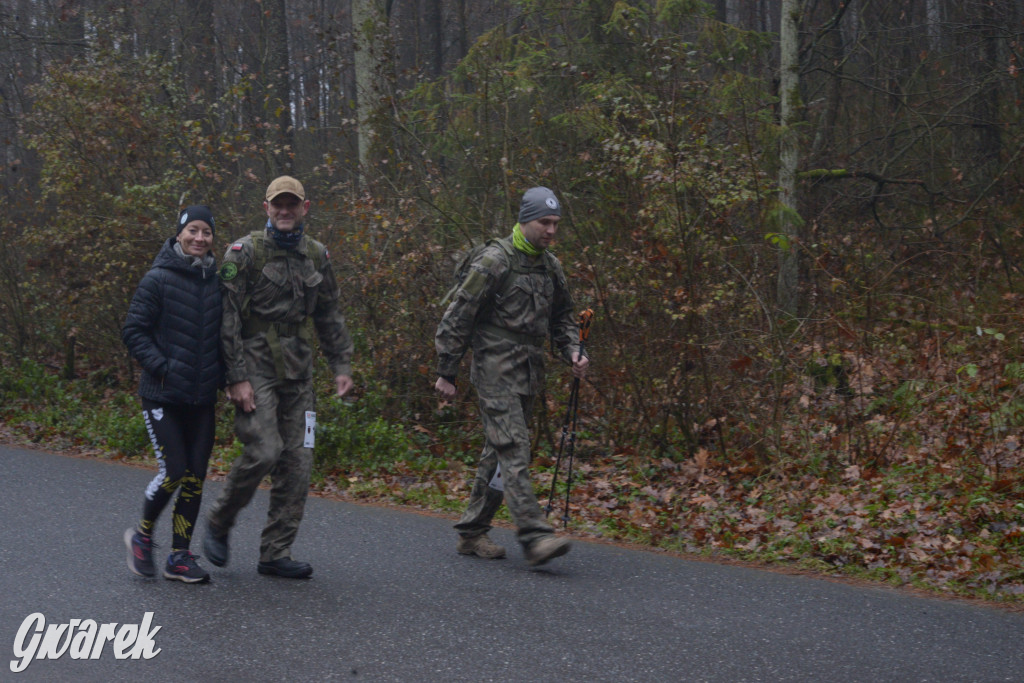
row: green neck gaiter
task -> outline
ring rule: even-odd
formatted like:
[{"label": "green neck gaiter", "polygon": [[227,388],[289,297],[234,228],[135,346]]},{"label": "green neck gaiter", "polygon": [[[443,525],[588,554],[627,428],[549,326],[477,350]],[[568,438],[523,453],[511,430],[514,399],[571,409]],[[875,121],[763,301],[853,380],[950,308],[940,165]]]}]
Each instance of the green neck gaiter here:
[{"label": "green neck gaiter", "polygon": [[530,256],[536,256],[542,253],[543,250],[538,248],[528,241],[523,234],[519,223],[516,223],[513,228],[513,246],[518,250]]}]

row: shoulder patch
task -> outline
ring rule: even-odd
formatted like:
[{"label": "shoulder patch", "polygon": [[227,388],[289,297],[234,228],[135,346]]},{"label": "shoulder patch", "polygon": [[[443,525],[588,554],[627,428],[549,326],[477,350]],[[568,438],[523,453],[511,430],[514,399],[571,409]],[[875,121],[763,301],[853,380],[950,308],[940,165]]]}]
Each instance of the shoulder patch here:
[{"label": "shoulder patch", "polygon": [[236,242],[231,245],[230,250],[233,251],[241,251],[243,248],[243,244],[240,242]]},{"label": "shoulder patch", "polygon": [[222,281],[232,281],[238,274],[238,267],[236,263],[232,262],[226,262],[220,267],[219,275]]},{"label": "shoulder patch", "polygon": [[480,271],[476,269],[471,269],[462,284],[462,288],[473,297],[477,296],[482,292],[486,285],[487,281],[486,276]]}]

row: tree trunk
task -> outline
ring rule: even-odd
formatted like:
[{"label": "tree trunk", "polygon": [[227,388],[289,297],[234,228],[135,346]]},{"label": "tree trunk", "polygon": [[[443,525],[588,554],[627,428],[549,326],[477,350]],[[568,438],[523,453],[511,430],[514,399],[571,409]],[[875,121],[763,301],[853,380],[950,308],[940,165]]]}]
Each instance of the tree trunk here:
[{"label": "tree trunk", "polygon": [[354,66],[356,78],[356,105],[358,133],[358,150],[361,178],[369,163],[369,154],[375,134],[373,126],[373,115],[382,95],[381,70],[380,62],[383,58],[384,46],[379,38],[387,25],[386,7],[382,0],[352,0],[352,16],[355,39]]},{"label": "tree trunk", "polygon": [[996,174],[1002,149],[1002,138],[999,122],[1000,99],[999,56],[999,19],[992,4],[983,4],[979,10],[980,16],[976,27],[980,38],[979,51],[974,66],[976,73],[976,82],[980,84],[974,100],[973,110],[977,138],[975,144],[975,153],[976,161],[973,167],[973,181],[981,185],[989,183]]},{"label": "tree trunk", "polygon": [[198,118],[217,97],[216,63],[214,45],[214,13],[212,0],[187,0],[186,5],[182,52],[183,56],[183,69],[186,90],[189,96],[188,115],[192,118]]},{"label": "tree trunk", "polygon": [[820,39],[822,53],[833,70],[828,76],[825,87],[824,109],[817,118],[818,122],[810,149],[809,164],[828,163],[821,159],[829,156],[835,136],[835,129],[843,99],[842,94],[846,57],[846,46],[843,39],[842,23],[849,4],[840,0],[834,3],[835,12],[825,28]]},{"label": "tree trunk", "polygon": [[798,161],[798,143],[795,126],[800,106],[798,60],[798,28],[800,16],[799,0],[783,0],[780,27],[780,121],[781,125],[779,179],[779,230],[783,237],[779,242],[779,267],[777,287],[777,298],[780,311],[795,317],[799,306],[798,283],[799,268],[798,255],[798,221],[795,178]]},{"label": "tree trunk", "polygon": [[738,27],[741,23],[739,0],[718,0],[715,4],[715,14],[717,19],[722,22]]},{"label": "tree trunk", "polygon": [[85,53],[85,28],[83,3],[78,0],[61,0],[56,7],[57,33],[56,48],[54,57],[67,62],[74,58],[81,56]]},{"label": "tree trunk", "polygon": [[442,6],[442,0],[425,0],[424,20],[422,29],[426,36],[425,45],[428,53],[426,59],[427,73],[432,80],[441,76],[444,66],[444,51],[443,47],[444,39],[444,28]]},{"label": "tree trunk", "polygon": [[927,41],[929,50],[935,53],[941,52],[942,48],[942,11],[940,0],[926,0]]},{"label": "tree trunk", "polygon": [[294,173],[293,162],[294,156],[294,130],[292,122],[292,107],[288,31],[285,0],[266,0],[264,4],[261,40],[263,56],[262,76],[265,86],[263,105],[265,120],[273,125],[267,140],[267,161],[270,166],[268,176]]},{"label": "tree trunk", "polygon": [[456,5],[456,36],[457,46],[455,50],[454,59],[457,62],[462,60],[468,53],[469,47],[468,43],[467,20],[465,0],[457,0]]}]

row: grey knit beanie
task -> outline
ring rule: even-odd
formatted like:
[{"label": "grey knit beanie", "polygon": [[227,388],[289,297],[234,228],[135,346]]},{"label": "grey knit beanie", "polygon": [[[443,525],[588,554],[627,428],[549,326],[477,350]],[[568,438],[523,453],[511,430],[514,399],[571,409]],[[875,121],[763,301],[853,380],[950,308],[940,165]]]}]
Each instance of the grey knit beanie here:
[{"label": "grey knit beanie", "polygon": [[545,187],[540,186],[531,188],[524,193],[519,213],[518,222],[522,224],[550,215],[561,216],[561,206],[553,191]]}]

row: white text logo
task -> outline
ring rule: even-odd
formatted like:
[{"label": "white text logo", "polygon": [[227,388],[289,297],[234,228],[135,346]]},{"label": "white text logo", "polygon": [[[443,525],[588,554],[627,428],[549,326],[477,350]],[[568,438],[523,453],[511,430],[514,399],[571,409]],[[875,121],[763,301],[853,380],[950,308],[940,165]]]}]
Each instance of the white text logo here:
[{"label": "white text logo", "polygon": [[146,612],[140,625],[111,623],[99,624],[91,619],[72,619],[66,624],[51,624],[47,627],[43,613],[33,613],[23,621],[17,633],[14,645],[14,655],[17,659],[11,660],[10,671],[17,673],[25,670],[33,659],[58,659],[67,654],[72,659],[99,659],[107,642],[111,642],[114,655],[116,659],[151,659],[162,650],[156,647],[153,638],[161,627],[151,628],[153,612]]}]

